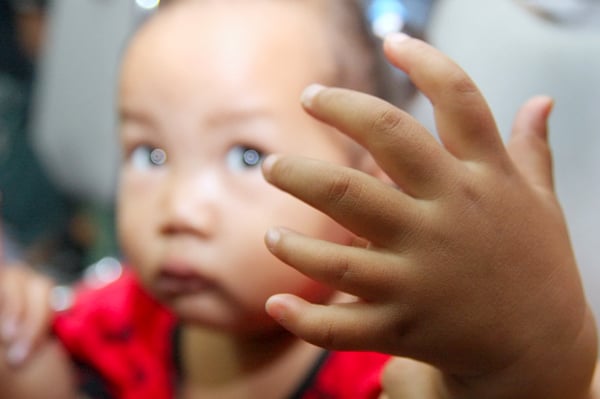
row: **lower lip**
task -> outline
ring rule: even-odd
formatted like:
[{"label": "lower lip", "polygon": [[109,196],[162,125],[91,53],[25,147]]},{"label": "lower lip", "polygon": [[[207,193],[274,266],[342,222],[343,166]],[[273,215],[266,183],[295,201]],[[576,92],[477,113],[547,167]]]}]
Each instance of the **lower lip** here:
[{"label": "lower lip", "polygon": [[187,295],[199,293],[210,289],[212,285],[204,279],[197,277],[179,277],[167,275],[161,275],[157,280],[155,288],[160,296],[170,297],[182,295]]}]

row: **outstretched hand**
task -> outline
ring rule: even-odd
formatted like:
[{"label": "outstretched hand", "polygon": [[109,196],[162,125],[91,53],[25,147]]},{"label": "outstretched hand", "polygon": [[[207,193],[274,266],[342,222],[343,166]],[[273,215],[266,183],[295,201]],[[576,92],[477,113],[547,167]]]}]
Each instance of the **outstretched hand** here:
[{"label": "outstretched hand", "polygon": [[350,304],[312,304],[289,294],[274,295],[267,303],[267,311],[285,327],[308,342],[336,350],[374,350],[426,362],[441,371],[444,397],[527,398],[575,398],[584,397],[595,361],[596,343],[594,323],[583,292],[564,218],[553,188],[550,153],[546,138],[546,121],[552,101],[540,96],[527,103],[516,118],[512,139],[505,148],[492,115],[481,93],[462,69],[444,55],[422,41],[397,35],[387,38],[384,51],[391,62],[406,73],[433,104],[440,143],[420,123],[401,110],[375,97],[345,89],[312,86],[306,90],[303,105],[310,115],[333,126],[365,147],[399,189],[359,171],[299,157],[270,156],[262,167],[267,181],[331,216],[367,243],[363,246],[347,246],[318,240],[279,228],[269,231],[266,242],[273,254],[306,275],[360,299]]}]

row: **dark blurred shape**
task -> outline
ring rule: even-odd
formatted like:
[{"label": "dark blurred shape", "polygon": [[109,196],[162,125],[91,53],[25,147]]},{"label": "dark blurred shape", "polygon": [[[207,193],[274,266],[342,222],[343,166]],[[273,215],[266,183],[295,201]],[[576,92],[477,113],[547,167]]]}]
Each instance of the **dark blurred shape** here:
[{"label": "dark blurred shape", "polygon": [[32,67],[30,61],[19,44],[19,40],[17,36],[17,30],[16,11],[13,5],[14,1],[4,0],[0,0],[0,73],[4,74],[8,74],[13,77],[20,80],[28,80],[32,72]]},{"label": "dark blurred shape", "polygon": [[35,73],[36,58],[44,39],[45,14],[47,5],[45,1],[10,0],[0,0],[0,190],[2,194],[2,203],[0,208],[5,240],[9,249],[6,261],[23,260],[34,265],[48,265],[65,264],[69,267],[81,268],[81,247],[70,234],[70,226],[76,205],[53,184],[40,162],[30,142],[30,112]]},{"label": "dark blurred shape", "polygon": [[567,27],[579,29],[589,29],[600,30],[600,0],[515,0],[520,4],[536,15],[552,23],[559,24]]}]

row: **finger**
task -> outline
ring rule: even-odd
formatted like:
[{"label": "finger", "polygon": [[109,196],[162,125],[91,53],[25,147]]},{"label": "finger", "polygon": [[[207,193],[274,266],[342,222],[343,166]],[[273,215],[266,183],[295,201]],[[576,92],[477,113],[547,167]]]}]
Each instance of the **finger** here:
[{"label": "finger", "polygon": [[22,318],[23,304],[25,295],[23,291],[23,286],[19,275],[13,275],[12,278],[3,281],[3,298],[2,317],[0,327],[0,337],[4,343],[11,343],[16,337],[20,323],[22,322]]},{"label": "finger", "polygon": [[52,314],[49,301],[52,284],[48,279],[42,278],[37,278],[32,281],[30,286],[26,293],[28,306],[22,322],[19,327],[19,334],[15,341],[11,346],[12,352],[10,359],[13,365],[19,365],[25,362],[32,351],[39,347],[40,342],[50,333],[50,322]]},{"label": "finger", "polygon": [[372,154],[378,164],[396,184],[409,194],[418,197],[428,197],[434,195],[449,183],[446,177],[455,162],[425,128],[410,115],[386,102],[369,95],[339,88],[327,88],[317,85],[312,85],[305,90],[302,98],[305,109],[313,116],[345,133],[364,147]]},{"label": "finger", "polygon": [[386,321],[390,319],[382,305],[377,305],[360,302],[325,305],[312,304],[296,296],[289,294],[278,294],[269,298],[265,306],[267,313],[288,330],[305,341],[332,350],[377,350],[382,347],[383,338],[381,332],[386,330]]},{"label": "finger", "polygon": [[400,241],[416,232],[424,217],[423,212],[417,202],[402,192],[370,176],[358,171],[315,160],[290,156],[282,157],[271,155],[263,163],[263,173],[267,181],[328,215],[358,236],[363,237],[378,246],[399,245]]},{"label": "finger", "polygon": [[434,108],[436,123],[439,135],[446,148],[459,159],[478,161],[484,159],[506,161],[501,138],[498,133],[494,119],[484,98],[475,84],[465,72],[452,60],[431,46],[420,40],[411,38],[403,34],[393,34],[388,36],[384,42],[384,51],[391,63],[405,72],[416,86],[420,90],[428,97]]},{"label": "finger", "polygon": [[370,301],[385,300],[392,293],[403,290],[398,283],[401,270],[397,253],[393,258],[387,254],[361,248],[341,245],[314,239],[283,229],[272,228],[266,234],[265,241],[270,251],[281,260],[313,279],[319,281],[336,289]]},{"label": "finger", "polygon": [[513,161],[522,174],[534,185],[550,190],[554,189],[551,152],[548,141],[548,135],[547,122],[554,102],[550,97],[542,96],[536,96],[527,101],[520,109],[515,119],[511,137],[508,144],[508,151]]},{"label": "finger", "polygon": [[0,268],[0,323],[4,316],[6,309],[6,301],[8,296],[6,292],[6,287],[11,285],[11,274],[9,270],[3,265],[4,269]]},{"label": "finger", "polygon": [[351,242],[350,245],[357,248],[362,248],[366,249],[370,247],[371,247],[371,243],[367,240],[361,237],[353,237]]}]

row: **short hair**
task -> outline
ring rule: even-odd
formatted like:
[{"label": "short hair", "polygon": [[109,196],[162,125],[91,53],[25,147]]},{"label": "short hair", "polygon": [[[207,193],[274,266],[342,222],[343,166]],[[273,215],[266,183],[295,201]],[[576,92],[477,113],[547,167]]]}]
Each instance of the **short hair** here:
[{"label": "short hair", "polygon": [[335,59],[338,65],[340,78],[339,84],[348,88],[363,91],[375,95],[399,106],[403,105],[411,98],[415,91],[414,87],[403,73],[393,69],[383,54],[381,39],[374,34],[366,15],[365,0],[294,0],[298,1],[313,1],[326,6],[326,18],[330,18],[333,24],[329,25],[334,42],[332,44]]}]

